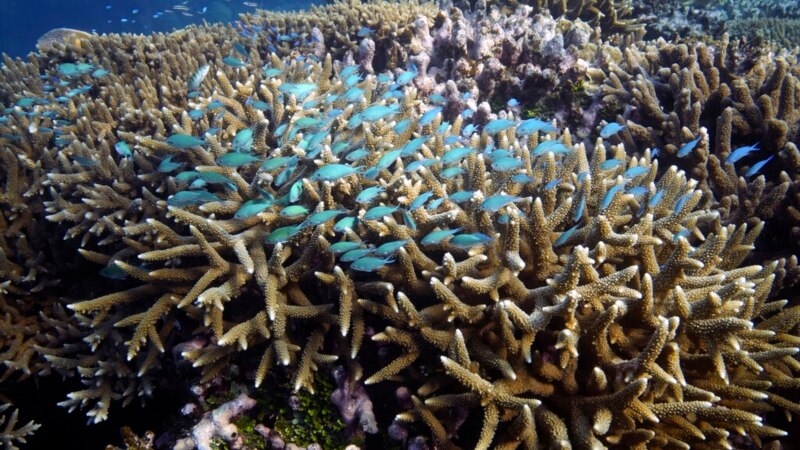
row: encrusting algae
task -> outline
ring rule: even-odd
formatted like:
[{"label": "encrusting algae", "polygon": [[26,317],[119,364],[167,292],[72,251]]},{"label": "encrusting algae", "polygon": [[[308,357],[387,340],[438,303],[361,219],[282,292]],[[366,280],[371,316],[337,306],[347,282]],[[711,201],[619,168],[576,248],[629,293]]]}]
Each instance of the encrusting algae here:
[{"label": "encrusting algae", "polygon": [[[3,322],[1,348],[19,371],[52,370],[80,375],[86,389],[71,393],[62,406],[85,409],[95,423],[106,419],[111,402],[150,395],[171,359],[187,359],[201,374],[200,384],[243,371],[256,388],[285,372],[293,389],[315,392],[315,373],[334,364],[345,367],[352,386],[407,390],[391,426],[397,436],[424,429],[436,448],[717,448],[778,446],[789,430],[773,417],[798,415],[800,306],[781,299],[774,281],[786,271],[785,261],[751,262],[750,255],[765,224],[754,214],[736,221],[713,199],[713,174],[696,181],[690,167],[666,166],[647,142],[635,155],[625,149],[643,141],[641,127],[631,122],[606,127],[582,142],[569,128],[508,110],[493,114],[485,102],[469,109],[469,93],[449,92],[465,100],[461,109],[449,109],[434,101],[418,67],[387,64],[377,70],[337,60],[341,55],[282,45],[269,53],[254,42],[227,43],[223,26],[209,26],[220,35],[190,29],[171,35],[90,37],[80,47],[55,45],[47,55],[25,62],[8,59],[0,75],[4,102],[17,104],[0,124],[3,173],[0,269],[7,279],[0,291],[3,309],[19,315],[15,305],[50,297],[42,319],[25,310],[41,338]],[[707,129],[687,126],[658,137],[668,141],[667,153],[707,154],[712,145]],[[48,259],[71,251],[84,257],[77,265],[100,273],[90,286],[75,286],[67,262]],[[612,76],[603,94],[624,98],[622,82]],[[135,51],[107,54],[102,46],[111,41]],[[47,76],[61,73],[68,85],[47,87]],[[381,11],[379,3],[353,4],[357,11]],[[244,18],[242,27],[258,36],[255,18]],[[303,39],[273,31],[277,43]],[[285,15],[287,29],[308,17]],[[459,428],[465,422],[481,424],[475,434]],[[65,312],[54,299],[67,293]],[[384,8],[402,16],[404,8],[393,5]],[[36,351],[23,355],[14,341]]]}]

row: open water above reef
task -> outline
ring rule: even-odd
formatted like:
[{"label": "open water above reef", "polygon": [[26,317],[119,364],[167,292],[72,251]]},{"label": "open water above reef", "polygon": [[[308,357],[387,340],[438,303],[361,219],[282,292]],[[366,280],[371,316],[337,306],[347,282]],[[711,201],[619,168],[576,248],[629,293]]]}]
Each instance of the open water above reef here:
[{"label": "open water above reef", "polygon": [[283,10],[295,10],[302,9],[325,2],[318,0],[221,0],[217,1],[201,0],[4,0],[0,2],[0,53],[6,53],[12,56],[23,56],[34,49],[37,38],[52,28],[65,27],[100,33],[120,32],[144,33],[169,31],[195,23],[208,22],[229,22],[235,20],[240,13],[252,12],[256,9]]}]

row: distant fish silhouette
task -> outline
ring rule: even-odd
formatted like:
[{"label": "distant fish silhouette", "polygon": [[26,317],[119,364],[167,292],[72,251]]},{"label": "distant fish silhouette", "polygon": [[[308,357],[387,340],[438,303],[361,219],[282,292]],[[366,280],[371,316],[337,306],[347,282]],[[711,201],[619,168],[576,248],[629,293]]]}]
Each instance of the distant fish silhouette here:
[{"label": "distant fish silhouette", "polygon": [[73,45],[80,49],[81,47],[81,42],[91,37],[91,34],[80,30],[67,28],[55,28],[42,35],[37,41],[36,46],[41,51],[45,51],[53,48],[55,44]]}]

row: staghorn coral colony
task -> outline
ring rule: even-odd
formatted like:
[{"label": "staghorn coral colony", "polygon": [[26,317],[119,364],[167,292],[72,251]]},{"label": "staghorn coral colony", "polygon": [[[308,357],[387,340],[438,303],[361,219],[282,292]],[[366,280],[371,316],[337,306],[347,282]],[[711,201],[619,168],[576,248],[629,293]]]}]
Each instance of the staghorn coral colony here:
[{"label": "staghorn coral colony", "polygon": [[[0,395],[27,378],[64,377],[80,386],[59,403],[97,423],[107,420],[115,404],[148,403],[168,389],[186,393],[180,421],[159,436],[125,428],[126,448],[334,448],[396,445],[405,448],[791,448],[800,411],[800,310],[796,290],[799,226],[797,54],[729,38],[704,43],[645,41],[627,2],[552,2],[458,5],[349,1],[298,13],[259,12],[230,25],[205,25],[154,35],[91,35],[76,42],[52,42],[24,60],[6,58],[0,72],[0,183],[0,352],[5,363]],[[33,420],[19,427],[15,405],[0,440],[10,450],[38,428]]]}]

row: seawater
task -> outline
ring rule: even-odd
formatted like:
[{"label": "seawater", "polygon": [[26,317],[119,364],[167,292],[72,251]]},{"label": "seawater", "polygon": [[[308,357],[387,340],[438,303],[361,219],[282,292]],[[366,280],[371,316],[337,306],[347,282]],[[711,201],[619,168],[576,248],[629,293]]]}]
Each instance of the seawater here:
[{"label": "seawater", "polygon": [[13,57],[24,56],[35,49],[36,40],[49,30],[60,27],[73,28],[88,32],[105,33],[139,33],[166,32],[204,21],[211,22],[230,22],[236,20],[240,13],[253,12],[257,9],[266,9],[276,11],[307,9],[313,4],[323,4],[324,0],[221,0],[215,1],[201,0],[5,0],[0,0],[0,53],[6,53]]}]

